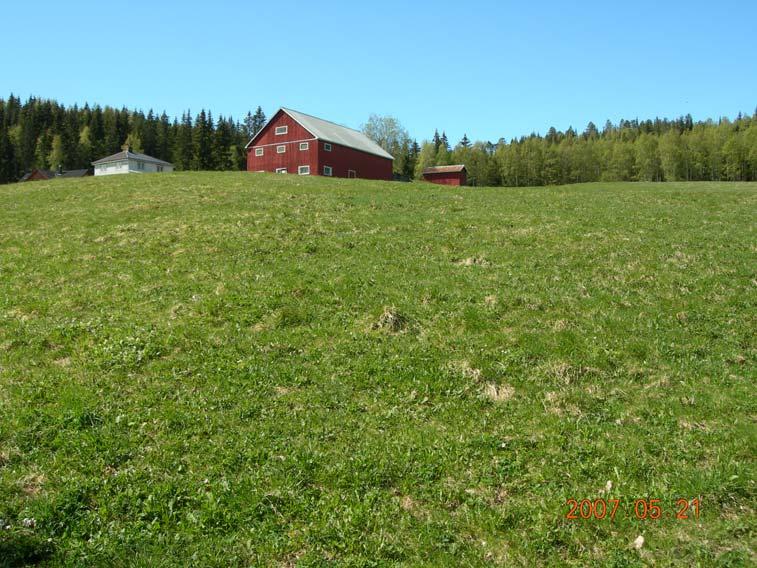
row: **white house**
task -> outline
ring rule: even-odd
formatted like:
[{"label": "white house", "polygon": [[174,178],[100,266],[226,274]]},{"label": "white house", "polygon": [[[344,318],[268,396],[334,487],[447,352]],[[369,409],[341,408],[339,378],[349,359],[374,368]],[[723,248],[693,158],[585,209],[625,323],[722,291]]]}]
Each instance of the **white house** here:
[{"label": "white house", "polygon": [[172,172],[174,168],[172,164],[147,155],[133,152],[130,150],[129,146],[125,146],[122,151],[113,155],[92,162],[95,176],[136,173]]}]

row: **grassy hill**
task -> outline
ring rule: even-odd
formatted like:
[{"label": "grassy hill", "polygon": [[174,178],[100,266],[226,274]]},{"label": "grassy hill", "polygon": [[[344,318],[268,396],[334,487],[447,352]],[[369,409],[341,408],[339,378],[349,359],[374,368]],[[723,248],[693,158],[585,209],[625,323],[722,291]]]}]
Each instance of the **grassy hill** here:
[{"label": "grassy hill", "polygon": [[[314,565],[668,565],[745,565],[755,561],[755,293],[757,184],[597,184],[551,188],[479,189],[236,173],[189,173],[43,182],[0,187],[0,523],[0,564],[185,566]],[[614,519],[566,520],[570,499],[620,499]],[[663,519],[635,519],[634,501],[660,498]],[[700,519],[675,520],[678,498],[700,499]]]}]

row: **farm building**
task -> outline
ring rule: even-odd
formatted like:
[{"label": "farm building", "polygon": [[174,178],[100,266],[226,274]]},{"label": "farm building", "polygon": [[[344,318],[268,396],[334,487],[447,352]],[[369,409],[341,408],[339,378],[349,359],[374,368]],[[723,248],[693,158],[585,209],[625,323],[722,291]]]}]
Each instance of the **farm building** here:
[{"label": "farm building", "polygon": [[467,171],[465,165],[452,165],[448,166],[440,166],[425,168],[422,175],[424,181],[426,181],[437,184],[455,186],[463,186],[467,184]]},{"label": "farm building", "polygon": [[274,114],[272,118],[247,144],[247,170],[251,172],[294,173],[301,175],[316,175],[384,180],[392,180],[393,157],[361,132],[293,110],[282,108]]},{"label": "farm building", "polygon": [[93,162],[95,176],[137,173],[137,174],[163,172],[172,172],[174,168],[172,164],[144,154],[132,152],[127,144],[121,152],[98,160]]},{"label": "farm building", "polygon": [[23,176],[19,181],[22,182],[46,180],[61,178],[83,177],[91,175],[91,170],[84,169],[78,170],[69,170],[65,171],[60,168],[56,171],[41,169],[34,169]]}]

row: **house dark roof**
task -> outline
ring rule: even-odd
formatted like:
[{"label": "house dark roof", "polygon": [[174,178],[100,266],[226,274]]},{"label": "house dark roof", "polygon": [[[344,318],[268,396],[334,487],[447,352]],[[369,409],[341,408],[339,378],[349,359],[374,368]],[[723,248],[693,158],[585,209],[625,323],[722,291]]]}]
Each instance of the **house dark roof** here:
[{"label": "house dark roof", "polygon": [[423,174],[450,173],[459,173],[465,171],[467,171],[465,165],[451,165],[447,166],[442,166],[428,167],[423,170]]},{"label": "house dark roof", "polygon": [[[309,132],[317,139],[355,149],[384,158],[394,160],[392,156],[380,146],[361,132],[291,109],[281,108],[279,112],[284,112]],[[263,130],[262,128],[250,141],[246,146],[248,149]],[[273,117],[277,116],[279,111]]]},{"label": "house dark roof", "polygon": [[129,150],[122,150],[122,151],[107,157],[102,158],[92,162],[92,165],[97,165],[110,162],[132,159],[153,163],[160,165],[165,165],[172,166],[171,163],[140,153],[136,153]]}]

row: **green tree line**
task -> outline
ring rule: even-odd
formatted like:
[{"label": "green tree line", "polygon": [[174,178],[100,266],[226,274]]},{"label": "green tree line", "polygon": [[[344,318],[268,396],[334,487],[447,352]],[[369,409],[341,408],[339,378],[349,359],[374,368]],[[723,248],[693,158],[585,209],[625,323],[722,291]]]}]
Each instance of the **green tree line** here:
[{"label": "green tree line", "polygon": [[35,168],[50,169],[88,169],[92,161],[119,152],[125,143],[129,143],[133,151],[147,154],[172,163],[180,170],[241,170],[246,168],[246,157],[244,147],[249,140],[267,121],[260,106],[255,113],[248,112],[244,120],[239,122],[230,117],[219,116],[215,120],[210,111],[203,110],[195,116],[188,111],[179,119],[170,119],[164,111],[159,115],[150,110],[146,115],[143,111],[84,105],[67,107],[51,100],[32,97],[24,102],[11,94],[7,99],[0,99],[0,184],[16,181],[26,172]]},{"label": "green tree line", "polygon": [[[424,168],[435,165],[466,164],[470,184],[493,186],[533,186],[598,181],[674,181],[678,180],[737,181],[757,181],[757,110],[754,115],[695,122],[690,115],[674,119],[608,121],[600,131],[592,122],[580,133],[571,128],[564,132],[550,128],[546,135],[533,134],[508,141],[471,142],[466,135],[453,149],[444,132],[419,145],[394,117],[372,116],[362,129],[395,157],[394,173],[405,179],[420,178]],[[239,122],[204,110],[194,116],[187,110],[180,119],[152,112],[86,105],[67,107],[51,100],[32,97],[24,102],[12,95],[0,101],[0,183],[14,182],[32,168],[67,169],[89,168],[92,161],[117,152],[128,142],[132,149],[173,163],[180,170],[244,170],[246,161],[244,146],[265,123],[266,117],[260,106]]]},{"label": "green tree line", "polygon": [[415,165],[415,177],[420,178],[424,167],[465,163],[469,176],[469,183],[484,186],[536,186],[601,181],[757,181],[757,111],[751,116],[739,114],[734,121],[725,118],[695,122],[690,115],[673,120],[622,120],[617,124],[608,121],[601,131],[591,122],[581,134],[570,128],[563,133],[551,127],[545,136],[536,134],[507,141],[471,143],[467,135],[452,149],[444,135],[440,137],[437,131],[432,140],[422,143]]}]

